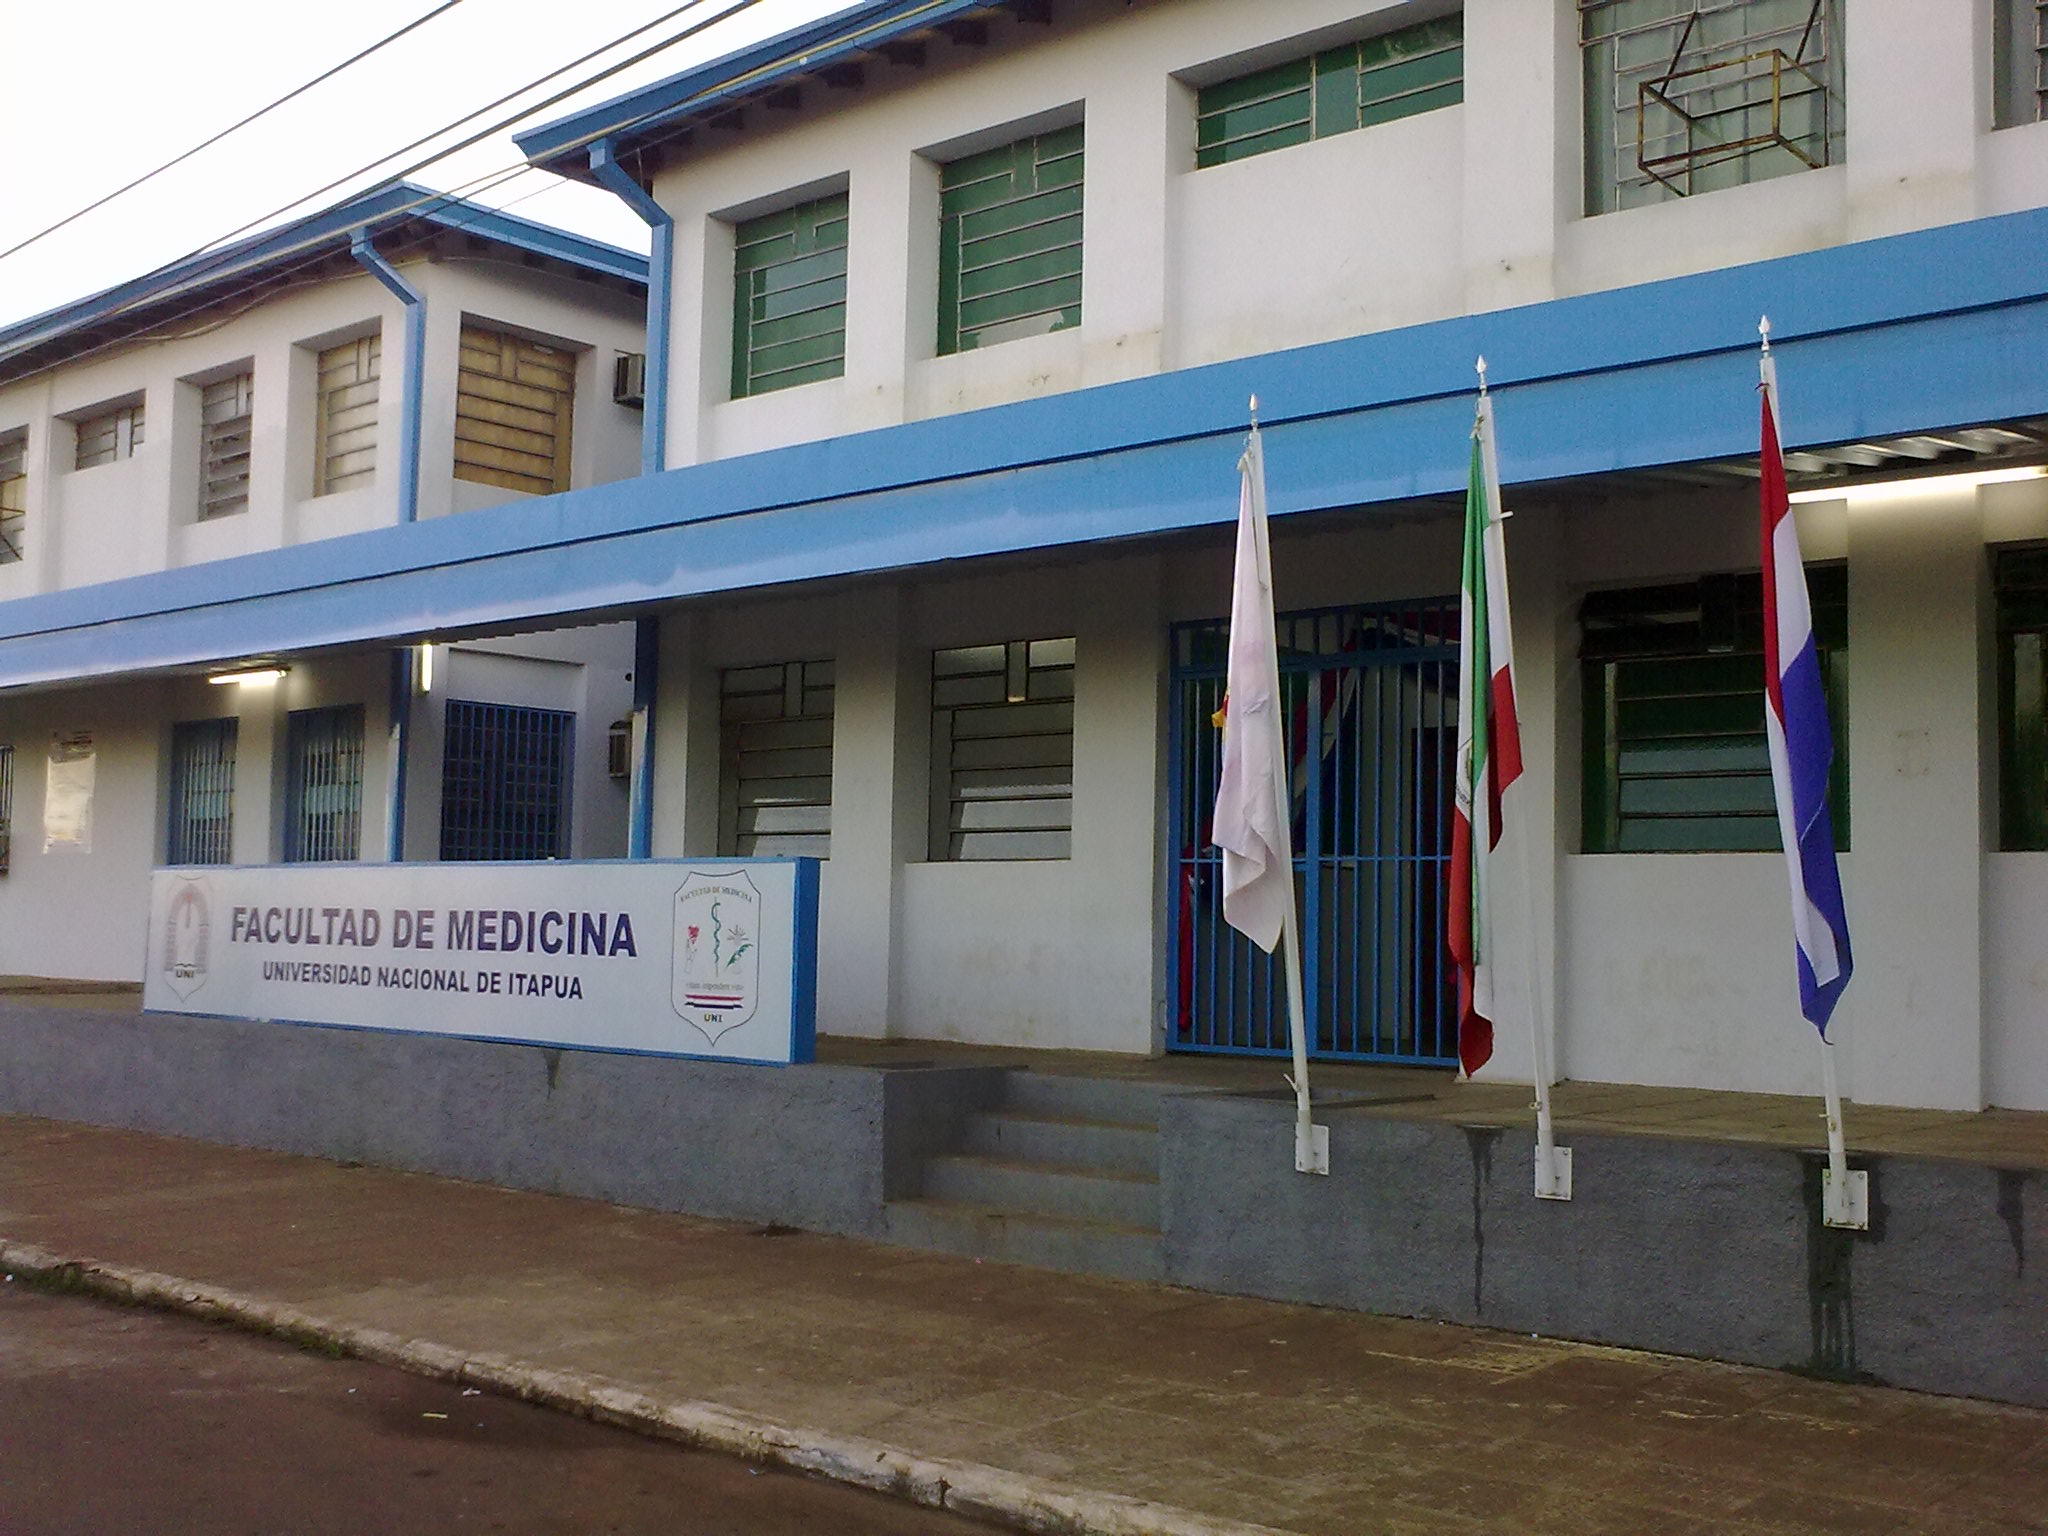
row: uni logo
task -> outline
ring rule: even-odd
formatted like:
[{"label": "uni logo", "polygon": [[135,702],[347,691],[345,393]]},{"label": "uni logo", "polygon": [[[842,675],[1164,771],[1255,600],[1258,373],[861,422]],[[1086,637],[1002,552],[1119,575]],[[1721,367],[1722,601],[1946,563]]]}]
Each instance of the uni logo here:
[{"label": "uni logo", "polygon": [[761,894],[745,869],[706,872],[691,868],[675,895],[672,994],[673,1009],[712,1046],[753,1017],[759,998]]},{"label": "uni logo", "polygon": [[187,1000],[206,983],[209,961],[211,918],[211,888],[204,877],[180,877],[168,902],[162,970],[167,986],[182,1001]]}]

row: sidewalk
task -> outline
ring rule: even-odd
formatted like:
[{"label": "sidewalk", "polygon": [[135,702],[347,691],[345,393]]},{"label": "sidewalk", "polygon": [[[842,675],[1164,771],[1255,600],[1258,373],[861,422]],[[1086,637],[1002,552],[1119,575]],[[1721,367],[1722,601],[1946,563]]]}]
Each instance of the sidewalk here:
[{"label": "sidewalk", "polygon": [[[1529,1338],[1022,1270],[859,1243],[148,1136],[0,1115],[0,1244],[32,1244],[60,1257],[170,1275],[288,1309],[336,1330],[371,1329],[436,1346],[418,1359],[495,1357],[618,1387],[675,1408],[672,1423],[755,1420],[803,1430],[789,1441],[851,1455],[867,1442],[926,1458],[996,1470],[964,1485],[1011,1487],[1014,1507],[1061,1511],[1060,1488],[1155,1502],[1192,1513],[1183,1530],[1240,1522],[1298,1532],[1600,1533],[1773,1536],[1842,1531],[1984,1536],[2048,1528],[2048,1414]],[[1137,1530],[1145,1522],[1111,1499],[1093,1528]]]}]

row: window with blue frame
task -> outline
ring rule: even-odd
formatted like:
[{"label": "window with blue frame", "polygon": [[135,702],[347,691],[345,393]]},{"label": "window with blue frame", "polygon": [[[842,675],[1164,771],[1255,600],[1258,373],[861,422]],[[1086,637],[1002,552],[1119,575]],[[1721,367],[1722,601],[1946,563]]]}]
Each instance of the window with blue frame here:
[{"label": "window with blue frame", "polygon": [[287,725],[287,771],[284,858],[286,862],[352,861],[360,858],[364,761],[364,711],[360,704],[292,712]]},{"label": "window with blue frame", "polygon": [[232,858],[233,798],[238,722],[234,716],[179,723],[173,726],[168,816],[167,861],[174,865],[227,864]]}]

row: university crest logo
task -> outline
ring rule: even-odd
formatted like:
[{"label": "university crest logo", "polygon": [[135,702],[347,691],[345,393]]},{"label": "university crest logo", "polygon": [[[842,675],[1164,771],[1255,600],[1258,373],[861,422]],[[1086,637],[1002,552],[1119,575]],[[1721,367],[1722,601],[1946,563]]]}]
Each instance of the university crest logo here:
[{"label": "university crest logo", "polygon": [[167,986],[181,1001],[186,1001],[207,982],[209,959],[211,919],[211,895],[209,882],[203,877],[181,877],[175,883],[167,905],[162,971]]},{"label": "university crest logo", "polygon": [[753,1017],[759,997],[760,959],[758,941],[762,895],[745,869],[705,872],[692,868],[675,895],[672,1000],[674,1010],[712,1046]]}]

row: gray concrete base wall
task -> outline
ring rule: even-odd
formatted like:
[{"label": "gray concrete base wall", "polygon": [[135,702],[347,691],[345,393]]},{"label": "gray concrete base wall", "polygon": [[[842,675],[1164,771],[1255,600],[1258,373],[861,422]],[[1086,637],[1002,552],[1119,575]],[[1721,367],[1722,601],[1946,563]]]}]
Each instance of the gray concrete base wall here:
[{"label": "gray concrete base wall", "polygon": [[1461,1322],[1799,1370],[1827,1376],[2048,1406],[2048,1178],[2041,1173],[1901,1158],[1851,1158],[1870,1173],[1871,1229],[1855,1233],[1826,1228],[1819,1213],[1823,1155],[1773,1147],[1575,1134],[1573,1201],[1535,1200],[1531,1133],[1383,1119],[1336,1107],[1317,1116],[1330,1126],[1332,1175],[1322,1179],[1292,1171],[1292,1103],[1180,1094],[1161,1102],[1162,1222],[1168,1279],[1190,1287]]},{"label": "gray concrete base wall", "polygon": [[980,1069],[890,1071],[822,1066],[789,1069],[223,1019],[133,1015],[0,1003],[0,1110],[380,1165],[663,1209],[857,1235],[880,1232],[887,1176],[905,1177],[990,1090]]}]

